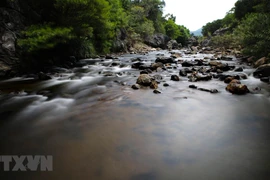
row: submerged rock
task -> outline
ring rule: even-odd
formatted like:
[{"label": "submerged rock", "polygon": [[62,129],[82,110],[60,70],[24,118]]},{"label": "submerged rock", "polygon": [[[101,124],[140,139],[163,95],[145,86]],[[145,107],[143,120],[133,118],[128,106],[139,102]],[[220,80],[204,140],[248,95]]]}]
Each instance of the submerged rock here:
[{"label": "submerged rock", "polygon": [[182,67],[191,67],[195,65],[195,64],[192,63],[188,61],[184,61],[182,64]]},{"label": "submerged rock", "polygon": [[140,85],[139,84],[135,84],[130,87],[135,90],[136,90],[140,89]]},{"label": "submerged rock", "polygon": [[238,80],[235,79],[233,80],[227,85],[226,90],[232,93],[232,94],[236,94],[240,95],[245,94],[249,92],[250,92],[246,85],[240,84],[242,83]]},{"label": "submerged rock", "polygon": [[236,68],[234,71],[237,72],[243,72],[243,68],[241,67]]},{"label": "submerged rock", "polygon": [[158,74],[154,75],[153,78],[157,81],[161,81],[163,79],[162,75]]},{"label": "submerged rock", "polygon": [[42,72],[41,71],[38,75],[38,79],[43,81],[44,80],[48,80],[52,79],[50,76]]},{"label": "submerged rock", "polygon": [[132,63],[132,68],[137,69],[138,69],[142,66],[146,64],[142,63],[143,62],[137,62],[133,64]]},{"label": "submerged rock", "polygon": [[175,75],[172,75],[171,78],[172,81],[180,81],[180,80],[179,76]]},{"label": "submerged rock", "polygon": [[164,64],[160,62],[155,63],[151,64],[151,69],[153,70],[157,70],[159,68],[164,68]]},{"label": "submerged rock", "polygon": [[218,61],[210,61],[209,64],[211,66],[215,66],[222,65],[222,63]]},{"label": "submerged rock", "polygon": [[216,89],[210,89],[202,88],[198,88],[198,90],[199,90],[212,93],[218,93],[218,90]]},{"label": "submerged rock", "polygon": [[187,76],[187,72],[185,70],[181,69],[179,73],[180,76]]},{"label": "submerged rock", "polygon": [[158,94],[162,93],[161,92],[160,90],[156,89],[153,91],[153,93]]},{"label": "submerged rock", "polygon": [[197,89],[197,86],[193,85],[189,85],[189,88],[196,89]]},{"label": "submerged rock", "polygon": [[189,81],[193,82],[202,81],[208,81],[212,79],[212,76],[210,75],[202,75],[198,73],[194,72],[196,73],[194,73],[190,76],[189,77]]},{"label": "submerged rock", "polygon": [[168,87],[170,85],[168,83],[164,83],[163,85],[164,87]]},{"label": "submerged rock", "polygon": [[148,71],[144,70],[139,73],[141,74],[149,74]]},{"label": "submerged rock", "polygon": [[176,61],[171,57],[158,57],[155,62],[158,63],[166,64],[169,63],[175,63]]},{"label": "submerged rock", "polygon": [[153,89],[157,89],[158,87],[158,83],[154,80],[153,80],[150,85],[150,88]]},{"label": "submerged rock", "polygon": [[195,79],[196,77],[196,81],[208,81],[212,79],[212,76],[210,75],[204,75],[206,76],[202,75],[196,74]]},{"label": "submerged rock", "polygon": [[235,79],[239,80],[240,79],[233,76],[230,76],[228,77],[224,80],[224,83],[228,83],[227,84],[231,82],[231,81]]},{"label": "submerged rock", "polygon": [[261,80],[260,81],[268,83],[270,82],[270,78],[268,77],[263,77],[259,79]]},{"label": "submerged rock", "polygon": [[213,93],[218,93],[218,90],[216,89],[209,89],[203,88],[199,88],[193,84],[188,86],[190,87],[188,88],[195,89],[202,91]]}]

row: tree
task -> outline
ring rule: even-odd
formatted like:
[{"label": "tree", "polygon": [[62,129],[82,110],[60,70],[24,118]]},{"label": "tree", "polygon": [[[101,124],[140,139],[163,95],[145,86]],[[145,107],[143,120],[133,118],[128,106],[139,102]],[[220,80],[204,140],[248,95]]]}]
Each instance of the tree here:
[{"label": "tree", "polygon": [[232,10],[228,12],[224,18],[222,20],[222,26],[224,27],[228,27],[232,30],[238,25],[239,21],[235,18],[234,9],[232,9]]},{"label": "tree", "polygon": [[212,22],[207,23],[204,27],[203,25],[202,32],[202,33],[204,36],[213,35],[214,32],[219,29],[223,26],[222,21],[222,19],[217,19],[219,20],[216,20]]},{"label": "tree", "polygon": [[[65,46],[61,40],[61,43],[55,43],[54,46],[44,46],[36,49],[40,50],[49,48],[53,48],[61,44],[67,49],[62,52],[71,53],[83,57],[87,55],[95,53],[95,51],[103,53],[109,52],[113,38],[115,34],[115,28],[120,26],[125,23],[121,18],[123,14],[122,8],[118,0],[55,0],[51,2],[50,6],[44,1],[33,2],[32,0],[27,0],[33,8],[38,11],[38,8],[43,7],[49,7],[43,10],[50,15],[44,15],[45,19],[41,18],[40,21],[29,28],[22,34],[26,35],[19,41],[20,43],[26,51],[33,51],[33,48],[27,48],[27,42],[28,40],[30,45],[33,42],[38,41],[38,38],[33,31],[39,32],[44,30],[43,25],[51,30],[46,34],[50,33],[59,35],[60,29],[70,29],[69,36],[69,42],[65,37]],[[73,51],[77,49],[77,45],[81,49],[85,49],[85,52],[80,51],[79,53]],[[44,43],[49,42],[50,41],[44,41]],[[42,18],[43,14],[41,14]]]},{"label": "tree", "polygon": [[270,14],[268,13],[251,13],[246,17],[238,27],[236,30],[236,33],[239,38],[241,43],[243,47],[243,52],[248,55],[253,55],[259,57],[266,56],[270,56]]},{"label": "tree", "polygon": [[260,0],[238,0],[235,4],[235,16],[238,20],[242,20],[246,15],[246,14],[250,13],[255,12],[255,8],[254,7],[260,3]]},{"label": "tree", "polygon": [[180,36],[180,33],[178,25],[174,23],[176,22],[172,21],[174,20],[168,19],[165,25],[165,27],[166,35],[173,39],[177,39],[178,36]]},{"label": "tree", "polygon": [[171,39],[175,39],[177,42],[183,44],[181,45],[186,45],[187,43],[187,41],[190,36],[190,31],[185,27],[181,25],[177,25],[174,21],[173,19],[169,18],[166,23],[165,26],[166,35],[170,37]]}]

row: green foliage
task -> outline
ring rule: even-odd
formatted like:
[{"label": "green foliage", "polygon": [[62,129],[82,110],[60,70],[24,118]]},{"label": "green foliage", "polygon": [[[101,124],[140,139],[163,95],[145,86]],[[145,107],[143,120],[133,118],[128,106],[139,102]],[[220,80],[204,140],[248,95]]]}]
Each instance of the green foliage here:
[{"label": "green foliage", "polygon": [[128,25],[128,19],[127,14],[122,7],[122,5],[120,1],[118,0],[108,0],[109,3],[111,8],[110,13],[110,20],[113,24],[113,28],[116,29],[118,29],[124,27]]},{"label": "green foliage", "polygon": [[[46,53],[46,59],[49,55],[60,57],[64,54],[65,58],[69,56],[86,57],[94,53],[107,53],[111,51],[113,42],[119,38],[119,32],[123,30],[128,33],[127,41],[131,44],[146,37],[155,33],[165,33],[183,44],[185,44],[189,36],[189,30],[183,26],[176,25],[174,16],[172,14],[168,21],[163,15],[163,9],[165,5],[164,0],[38,0],[26,0],[22,1],[18,1],[26,13],[24,15],[27,20],[29,19],[26,29],[21,34],[18,44],[25,54],[29,55],[33,54],[42,56]],[[26,10],[31,9],[30,12]]]},{"label": "green foliage", "polygon": [[235,16],[238,20],[242,20],[246,15],[246,14],[250,13],[255,12],[254,6],[258,4],[260,2],[257,0],[238,0],[235,4]]},{"label": "green foliage", "polygon": [[270,14],[268,13],[252,13],[246,16],[246,17],[238,27],[236,30],[237,35],[240,39],[240,42],[243,46],[243,52],[248,55],[253,55],[258,57],[267,56],[270,52]]},{"label": "green foliage", "polygon": [[214,32],[224,26],[223,25],[222,19],[217,19],[219,20],[216,20],[212,22],[207,23],[204,27],[203,25],[202,32],[202,33],[204,36],[213,35]]},{"label": "green foliage", "polygon": [[187,46],[188,40],[191,36],[189,29],[188,30],[185,26],[181,25],[179,27],[178,25],[179,32],[180,32],[177,38],[176,39],[178,43],[180,43],[185,46],[186,44]]},{"label": "green foliage", "polygon": [[232,49],[235,48],[239,48],[239,41],[238,36],[237,36],[234,34],[223,34],[225,35],[217,36],[212,37],[210,46],[211,45],[215,47],[223,47],[227,49],[232,48]]},{"label": "green foliage", "polygon": [[190,32],[186,27],[177,25],[174,20],[174,19],[169,18],[166,23],[165,26],[166,35],[173,39],[177,40],[177,42],[183,44],[181,45],[186,45],[187,43],[187,41],[190,36]]},{"label": "green foliage", "polygon": [[87,39],[75,38],[70,40],[68,45],[69,49],[69,51],[73,56],[81,58],[85,58],[90,57],[95,54],[96,54],[96,51],[92,42],[89,40]]},{"label": "green foliage", "polygon": [[[145,31],[141,31],[141,27],[138,27],[144,24],[144,25],[149,24],[151,27],[145,32],[153,32],[149,30],[153,28],[154,28],[154,32],[165,33],[164,27],[164,23],[165,19],[161,16],[164,14],[162,10],[165,4],[164,1],[156,0],[142,0],[140,1],[132,1],[130,2],[129,17],[129,23],[130,27],[134,28],[135,32],[140,34],[140,32],[143,32],[142,37],[142,39],[145,35],[144,33]],[[151,21],[151,23],[149,22],[147,21]]]},{"label": "green foliage", "polygon": [[176,39],[180,34],[180,33],[178,25],[172,20],[170,19],[166,22],[165,27],[166,35],[173,39]]},{"label": "green foliage", "polygon": [[122,7],[125,11],[128,11],[130,9],[131,5],[131,0],[120,0]]},{"label": "green foliage", "polygon": [[71,33],[72,32],[72,28],[67,28],[53,27],[50,25],[45,25],[47,24],[43,25],[34,25],[27,28],[27,30],[22,32],[25,38],[23,39],[19,39],[18,41],[18,45],[22,47],[25,51],[30,52],[35,52],[44,49],[49,49],[53,48],[57,45],[59,44],[63,44],[69,42],[67,41],[73,38],[73,37]]},{"label": "green foliage", "polygon": [[[60,12],[58,18],[59,16],[59,24],[65,26],[69,26],[73,27],[75,35],[80,38],[91,38],[91,40],[95,46],[98,52],[108,52],[111,44],[110,40],[113,38],[113,24],[110,20],[110,13],[111,7],[108,1],[104,0],[56,0],[55,7]],[[90,30],[94,31],[93,32],[93,36],[90,36]]]},{"label": "green foliage", "polygon": [[140,26],[138,26],[135,28],[136,32],[140,34],[143,38],[149,35],[155,34],[154,33],[155,29],[154,28],[153,22],[149,20],[145,20]]},{"label": "green foliage", "polygon": [[[204,36],[212,33],[218,26],[223,27],[229,27],[231,31],[225,35],[212,37],[212,45],[216,46],[229,47],[235,47],[239,46],[242,47],[243,53],[247,55],[255,56],[259,58],[263,56],[270,56],[270,0],[239,0],[235,3],[235,7],[221,20],[218,20],[208,24],[203,28],[203,32]],[[213,25],[216,28],[212,28]]]},{"label": "green foliage", "polygon": [[235,15],[236,19],[241,20],[245,18],[245,16],[251,13],[270,13],[270,1],[268,0],[238,0],[235,4]]},{"label": "green foliage", "polygon": [[230,27],[231,31],[232,30],[236,27],[237,27],[237,26],[239,22],[235,17],[235,14],[233,10],[229,12],[228,12],[224,18],[222,20],[222,26],[225,27]]},{"label": "green foliage", "polygon": [[142,2],[143,5],[142,5],[145,9],[146,14],[146,18],[152,21],[155,29],[155,32],[159,32],[163,31],[162,28],[162,22],[161,24],[162,19],[163,9],[165,5],[165,2],[160,0],[145,0],[143,1]]}]

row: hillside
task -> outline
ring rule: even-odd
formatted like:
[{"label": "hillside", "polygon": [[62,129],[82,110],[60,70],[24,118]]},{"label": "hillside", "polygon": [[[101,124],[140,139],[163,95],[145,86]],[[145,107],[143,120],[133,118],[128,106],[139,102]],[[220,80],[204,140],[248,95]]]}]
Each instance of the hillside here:
[{"label": "hillside", "polygon": [[199,29],[195,31],[192,31],[190,32],[196,36],[202,36],[202,28]]}]

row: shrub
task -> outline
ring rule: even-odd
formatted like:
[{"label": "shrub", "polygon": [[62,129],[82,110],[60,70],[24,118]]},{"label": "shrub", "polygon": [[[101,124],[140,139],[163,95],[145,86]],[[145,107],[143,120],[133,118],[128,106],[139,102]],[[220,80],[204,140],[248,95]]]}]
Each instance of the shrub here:
[{"label": "shrub", "polygon": [[210,45],[217,47],[223,47],[228,49],[229,48],[238,48],[240,46],[238,37],[234,34],[223,34],[225,35],[217,36],[212,37]]},{"label": "shrub", "polygon": [[18,40],[18,45],[22,47],[26,52],[35,52],[44,49],[49,49],[54,48],[57,44],[67,43],[67,41],[73,37],[71,34],[72,28],[70,28],[52,27],[52,26],[48,24],[46,25],[33,25],[27,28],[28,29],[22,32],[23,37],[22,38]]},{"label": "shrub", "polygon": [[270,14],[264,13],[253,13],[246,16],[246,17],[238,27],[235,32],[239,38],[240,42],[243,46],[243,53],[249,55],[253,55],[257,57],[268,56],[270,52]]}]

